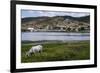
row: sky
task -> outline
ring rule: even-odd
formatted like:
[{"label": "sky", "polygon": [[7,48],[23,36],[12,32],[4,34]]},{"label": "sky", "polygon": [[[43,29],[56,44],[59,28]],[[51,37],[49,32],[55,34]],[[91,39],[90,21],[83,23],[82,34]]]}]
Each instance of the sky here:
[{"label": "sky", "polygon": [[37,17],[46,16],[50,17],[57,16],[65,16],[66,15],[74,17],[80,17],[89,15],[89,13],[83,12],[69,12],[65,11],[67,12],[55,11],[41,11],[37,10],[39,11],[35,10],[21,10],[21,18],[30,17]]}]

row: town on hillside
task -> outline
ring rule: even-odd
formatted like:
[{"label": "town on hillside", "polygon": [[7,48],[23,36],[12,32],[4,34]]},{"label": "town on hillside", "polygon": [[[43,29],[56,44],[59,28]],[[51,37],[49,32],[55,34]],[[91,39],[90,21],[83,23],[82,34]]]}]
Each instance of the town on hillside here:
[{"label": "town on hillside", "polygon": [[60,31],[67,32],[89,32],[90,30],[90,16],[78,17],[64,16],[56,16],[52,17],[32,17],[22,18],[21,21],[21,31],[24,32],[38,32],[42,31],[49,32],[49,31],[51,32],[54,31],[52,32],[57,31],[55,32],[59,31],[62,32]]}]

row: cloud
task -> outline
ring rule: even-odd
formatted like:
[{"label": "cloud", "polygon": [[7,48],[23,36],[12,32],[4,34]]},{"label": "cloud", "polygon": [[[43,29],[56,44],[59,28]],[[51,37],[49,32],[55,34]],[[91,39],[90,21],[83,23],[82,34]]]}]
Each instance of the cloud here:
[{"label": "cloud", "polygon": [[22,17],[34,17],[47,16],[51,17],[56,16],[65,16],[66,15],[75,17],[79,17],[89,15],[89,13],[83,12],[62,12],[58,11],[60,12],[56,11],[42,11],[28,10],[22,10]]}]

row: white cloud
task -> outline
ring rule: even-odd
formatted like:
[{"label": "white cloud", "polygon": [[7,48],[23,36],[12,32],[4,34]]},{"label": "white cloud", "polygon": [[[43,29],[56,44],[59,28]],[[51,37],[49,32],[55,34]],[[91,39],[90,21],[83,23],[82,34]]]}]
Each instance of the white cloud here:
[{"label": "white cloud", "polygon": [[[26,13],[27,17],[29,14],[29,17],[33,17],[44,16],[50,16],[48,17],[57,16],[65,16],[66,15],[75,17],[79,17],[89,15],[89,13],[83,12],[85,13],[81,12],[62,12],[58,11],[60,12],[50,11],[37,11],[27,10],[23,12]],[[25,17],[25,16],[26,15],[22,16]]]}]

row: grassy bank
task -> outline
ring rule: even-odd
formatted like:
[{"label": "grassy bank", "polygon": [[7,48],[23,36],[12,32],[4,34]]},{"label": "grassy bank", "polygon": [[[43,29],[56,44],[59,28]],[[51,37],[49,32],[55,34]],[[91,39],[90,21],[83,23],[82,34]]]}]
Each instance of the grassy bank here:
[{"label": "grassy bank", "polygon": [[43,44],[43,52],[41,53],[31,54],[33,55],[29,57],[25,57],[25,52],[29,50],[34,44],[33,42],[33,45],[26,45],[22,43],[21,50],[21,62],[24,63],[37,62],[52,61],[57,61],[72,60],[85,60],[90,58],[90,42],[88,41],[79,41],[75,42],[71,42],[59,43],[47,43]]}]

